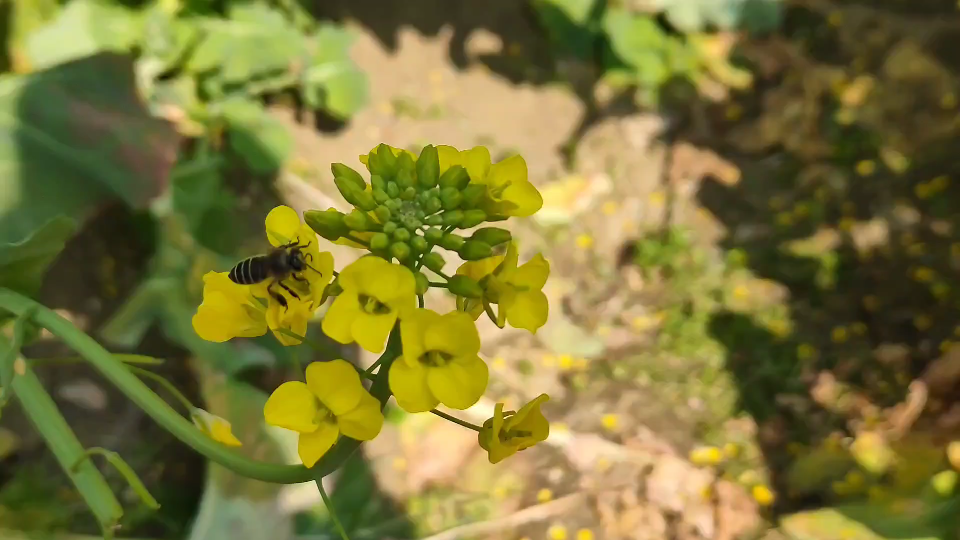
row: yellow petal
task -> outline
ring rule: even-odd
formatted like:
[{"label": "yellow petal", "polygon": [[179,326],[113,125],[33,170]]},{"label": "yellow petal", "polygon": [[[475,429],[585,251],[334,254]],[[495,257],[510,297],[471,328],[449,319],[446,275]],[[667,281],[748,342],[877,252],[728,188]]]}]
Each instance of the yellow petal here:
[{"label": "yellow petal", "polygon": [[359,289],[386,304],[396,308],[401,307],[397,303],[403,305],[415,301],[415,292],[416,284],[414,275],[408,268],[395,264],[387,263],[387,267],[381,266],[375,271],[367,271],[364,275],[364,282]]},{"label": "yellow petal", "polygon": [[390,368],[389,375],[389,385],[400,407],[407,412],[416,413],[429,411],[438,405],[439,401],[431,392],[427,384],[427,370],[418,364],[412,366],[406,362],[394,361]]},{"label": "yellow petal", "polygon": [[539,290],[543,288],[549,276],[550,268],[549,262],[539,253],[530,260],[521,266],[514,272],[510,278],[510,283],[517,286],[533,290]]},{"label": "yellow petal", "polygon": [[464,275],[478,282],[485,277],[493,272],[504,259],[502,255],[490,257],[477,261],[465,262],[458,268],[456,273],[459,275]]},{"label": "yellow petal", "polygon": [[540,407],[543,403],[549,400],[548,394],[542,394],[522,407],[516,414],[505,421],[504,429],[525,431],[530,433],[529,437],[524,437],[522,443],[517,445],[522,449],[545,440],[549,437],[549,423],[541,412]]},{"label": "yellow petal", "polygon": [[333,255],[328,252],[319,252],[312,263],[307,262],[317,271],[307,269],[306,275],[309,282],[311,294],[310,302],[313,302],[314,307],[319,307],[325,288],[331,281],[333,276],[334,262]]},{"label": "yellow petal", "polygon": [[253,303],[249,287],[236,284],[229,280],[226,273],[210,272],[204,276],[203,300],[192,320],[192,324],[197,334],[205,340],[213,342],[224,342],[235,337],[256,337],[266,333],[267,326],[263,311],[257,308]]},{"label": "yellow petal", "polygon": [[278,246],[286,244],[294,240],[301,228],[301,222],[299,214],[293,209],[287,206],[282,205],[276,207],[268,213],[265,221],[265,225],[268,241],[274,246]]},{"label": "yellow petal", "polygon": [[397,320],[397,313],[389,313],[381,315],[372,315],[364,313],[360,313],[353,321],[351,331],[354,339],[360,347],[370,352],[379,354],[384,350],[387,339]]},{"label": "yellow petal", "polygon": [[427,381],[430,392],[446,406],[458,410],[464,410],[476,404],[486,389],[489,375],[487,366],[479,357],[475,356],[455,360],[443,367],[427,368]]},{"label": "yellow petal", "polygon": [[465,150],[460,153],[461,164],[467,171],[472,182],[481,183],[486,183],[488,173],[491,169],[491,160],[489,151],[486,147],[478,146],[467,150]]},{"label": "yellow petal", "polygon": [[436,147],[438,155],[440,175],[452,166],[457,165],[461,165],[461,160],[460,153],[455,147],[444,145],[437,145]]},{"label": "yellow petal", "polygon": [[435,312],[427,309],[417,308],[410,311],[400,324],[401,342],[403,347],[404,357],[416,362],[419,357],[426,352],[425,341],[426,334],[430,328],[441,320],[441,316]]},{"label": "yellow petal", "polygon": [[500,273],[503,277],[503,279],[509,279],[510,275],[517,270],[519,257],[518,246],[516,241],[511,241],[508,246],[503,261],[503,265]]},{"label": "yellow petal", "polygon": [[374,439],[379,433],[384,421],[380,402],[365,390],[357,407],[343,415],[337,415],[337,420],[341,433],[346,436],[358,440],[366,441]]},{"label": "yellow petal", "polygon": [[299,345],[303,340],[291,336],[280,330],[284,330],[298,336],[305,336],[308,324],[313,315],[310,303],[287,296],[286,293],[282,293],[287,299],[288,304],[285,308],[274,300],[270,301],[266,313],[267,323],[280,343],[286,346]]},{"label": "yellow petal", "polygon": [[472,317],[466,313],[454,311],[439,317],[427,327],[424,337],[424,348],[428,351],[443,351],[455,356],[474,356],[479,352],[481,343],[478,331]]},{"label": "yellow petal", "polygon": [[527,181],[511,183],[502,193],[502,200],[512,203],[515,206],[507,211],[507,215],[519,217],[527,217],[531,216],[540,210],[543,205],[543,201],[542,196],[534,185]]},{"label": "yellow petal", "polygon": [[316,420],[318,409],[318,402],[314,395],[304,383],[297,381],[289,381],[280,385],[269,398],[264,407],[264,417],[268,424],[303,433],[315,431],[319,424]]},{"label": "yellow petal", "polygon": [[242,444],[233,434],[230,422],[203,409],[195,408],[191,413],[191,419],[196,427],[214,440],[228,446],[242,446]]},{"label": "yellow petal", "polygon": [[545,393],[538,396],[519,409],[516,414],[512,416],[505,421],[505,429],[509,430],[524,422],[528,417],[540,415],[541,417],[540,409],[541,405],[549,400],[549,396]]},{"label": "yellow petal", "polygon": [[339,429],[335,423],[323,422],[316,431],[309,433],[301,433],[299,437],[298,446],[298,453],[300,458],[304,465],[309,468],[314,466],[321,458],[336,442],[339,436]]},{"label": "yellow petal", "polygon": [[547,296],[541,291],[523,291],[516,294],[509,306],[501,304],[501,308],[506,310],[507,320],[512,327],[529,330],[533,334],[545,324],[548,318],[549,310]]},{"label": "yellow petal", "polygon": [[359,291],[367,277],[372,275],[374,276],[386,271],[390,263],[379,257],[372,255],[367,255],[358,259],[344,268],[339,276],[339,282],[341,287],[346,291]]},{"label": "yellow petal", "polygon": [[313,362],[306,367],[306,384],[310,390],[320,401],[324,406],[337,416],[347,413],[357,407],[366,391],[363,387],[356,369],[349,363],[341,359],[325,362]]},{"label": "yellow petal", "polygon": [[341,344],[348,344],[354,341],[351,328],[355,319],[361,314],[361,310],[357,293],[344,290],[334,301],[324,316],[321,326],[323,331],[327,336]]}]

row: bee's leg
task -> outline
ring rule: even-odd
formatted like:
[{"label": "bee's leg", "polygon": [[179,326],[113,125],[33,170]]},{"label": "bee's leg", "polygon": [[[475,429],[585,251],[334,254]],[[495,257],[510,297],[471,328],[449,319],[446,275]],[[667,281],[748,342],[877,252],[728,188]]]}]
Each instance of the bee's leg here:
[{"label": "bee's leg", "polygon": [[308,280],[294,273],[295,274],[291,274],[291,277],[295,280],[299,282],[308,283]]},{"label": "bee's leg", "polygon": [[278,282],[273,282],[267,287],[267,291],[282,307],[283,305],[285,312],[288,308],[288,304],[286,300],[281,293],[276,292],[272,287]]},{"label": "bee's leg", "polygon": [[278,284],[293,297],[299,300],[300,298],[298,294],[291,289],[281,281],[277,281]]}]

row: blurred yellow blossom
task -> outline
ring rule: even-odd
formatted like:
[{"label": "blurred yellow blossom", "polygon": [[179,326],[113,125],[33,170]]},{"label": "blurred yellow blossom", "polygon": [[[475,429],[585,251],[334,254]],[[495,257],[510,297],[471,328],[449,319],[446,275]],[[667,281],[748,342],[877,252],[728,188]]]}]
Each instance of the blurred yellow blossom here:
[{"label": "blurred yellow blossom", "polygon": [[764,507],[772,505],[775,500],[775,495],[768,486],[762,485],[755,485],[751,490],[752,497],[759,505]]},{"label": "blurred yellow blossom", "polygon": [[551,490],[547,488],[544,488],[539,490],[536,497],[538,502],[543,503],[547,502],[553,499],[553,494]]},{"label": "blurred yellow blossom", "polygon": [[715,465],[721,463],[724,459],[724,453],[720,448],[713,446],[703,446],[692,449],[689,455],[690,461],[696,465],[703,466]]},{"label": "blurred yellow blossom", "polygon": [[868,176],[873,174],[876,170],[876,163],[872,160],[860,160],[856,165],[856,169],[857,173],[861,176]]},{"label": "blurred yellow blossom", "polygon": [[515,414],[511,411],[504,412],[504,403],[496,403],[493,417],[485,421],[478,435],[478,441],[481,447],[488,452],[488,458],[491,463],[495,464],[512,455],[546,440],[549,435],[550,427],[540,408],[543,403],[549,400],[549,396],[542,394],[522,407]]},{"label": "blurred yellow blossom", "polygon": [[551,525],[548,529],[547,533],[550,540],[567,540],[568,534],[566,527],[559,525]]},{"label": "blurred yellow blossom", "polygon": [[223,418],[212,414],[201,408],[194,408],[191,412],[190,417],[195,426],[206,435],[212,439],[225,445],[237,447],[243,444],[232,434],[232,427],[230,422]]}]

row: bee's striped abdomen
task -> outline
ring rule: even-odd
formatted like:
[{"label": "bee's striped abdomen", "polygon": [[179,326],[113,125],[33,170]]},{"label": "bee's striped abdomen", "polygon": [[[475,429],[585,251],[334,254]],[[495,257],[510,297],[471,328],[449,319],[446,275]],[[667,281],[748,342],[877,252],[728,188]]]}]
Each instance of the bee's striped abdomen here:
[{"label": "bee's striped abdomen", "polygon": [[246,285],[250,285],[262,282],[268,278],[268,270],[266,262],[266,257],[260,256],[255,256],[241,261],[231,269],[228,275],[229,279],[237,284]]}]

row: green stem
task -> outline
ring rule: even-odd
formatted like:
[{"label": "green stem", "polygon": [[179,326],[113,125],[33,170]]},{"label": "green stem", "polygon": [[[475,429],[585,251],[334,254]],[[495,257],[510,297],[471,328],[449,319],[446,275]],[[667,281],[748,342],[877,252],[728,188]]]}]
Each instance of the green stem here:
[{"label": "green stem", "polygon": [[379,359],[378,359],[370,366],[363,372],[362,376],[365,378],[371,379],[375,371],[381,364],[384,358],[382,355]]},{"label": "green stem", "polygon": [[323,486],[321,480],[316,481],[323,502],[332,520],[342,539],[343,540],[350,540],[339,519]]},{"label": "green stem", "polygon": [[312,470],[302,466],[280,465],[253,460],[211,439],[173,409],[120,362],[88,335],[59,315],[25,296],[0,287],[0,306],[18,315],[30,309],[36,309],[35,322],[48,330],[85,359],[108,380],[167,431],[186,444],[209,459],[242,476],[267,482],[289,484],[310,481],[320,472],[327,474],[340,466],[339,462],[322,462]]},{"label": "green stem", "polygon": [[446,289],[449,287],[448,283],[430,282],[428,282],[428,283],[430,287]]},{"label": "green stem", "polygon": [[366,241],[359,238],[355,236],[351,233],[349,233],[344,237],[365,247],[369,247],[369,243]]},{"label": "green stem", "polygon": [[429,411],[435,415],[457,424],[464,427],[475,431],[479,432],[483,429],[481,427],[466,421],[457,418],[447,414],[435,409]]},{"label": "green stem", "polygon": [[147,378],[161,386],[178,401],[184,406],[188,414],[191,414],[195,406],[169,381],[160,375],[145,369],[134,366],[127,366],[127,369],[143,378]]},{"label": "green stem", "polygon": [[[113,353],[114,358],[125,364],[132,365],[162,365],[165,360],[144,355],[128,354],[119,354]],[[36,365],[49,364],[68,364],[84,362],[84,358],[80,356],[67,356],[63,357],[43,358],[32,358],[30,361]]]},{"label": "green stem", "polygon": [[160,504],[149,492],[146,487],[134,471],[116,452],[110,451],[100,447],[92,447],[87,449],[84,455],[71,469],[75,470],[88,460],[91,460],[93,455],[100,455],[120,473],[128,483],[130,487],[140,498],[143,503],[149,508],[155,510],[160,509]]}]

